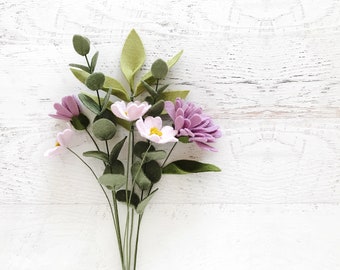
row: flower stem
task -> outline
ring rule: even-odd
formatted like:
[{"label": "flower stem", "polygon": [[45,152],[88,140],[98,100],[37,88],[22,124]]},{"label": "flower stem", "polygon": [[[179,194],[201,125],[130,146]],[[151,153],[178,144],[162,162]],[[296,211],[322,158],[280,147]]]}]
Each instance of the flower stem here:
[{"label": "flower stem", "polygon": [[90,73],[92,73],[91,66],[88,59],[87,55],[85,55],[85,57],[88,67],[90,71]]},{"label": "flower stem", "polygon": [[163,168],[165,164],[170,156],[174,149],[177,144],[177,142],[175,142],[168,154],[165,160],[164,161],[161,166]]},{"label": "flower stem", "polygon": [[90,133],[87,128],[85,130],[93,142],[96,147],[99,152],[100,150],[98,144],[96,142],[93,137]]},{"label": "flower stem", "polygon": [[112,191],[112,195],[114,208],[114,212],[116,223],[115,229],[116,231],[118,243],[120,255],[121,263],[124,270],[125,268],[124,263],[124,259],[122,243],[120,227],[120,224],[118,210],[117,201],[115,193],[115,191]]},{"label": "flower stem", "polygon": [[137,260],[138,247],[139,239],[139,235],[141,222],[143,215],[144,214],[140,214],[138,220],[137,228],[136,239],[135,245],[134,258],[134,265],[133,269],[136,270]]}]

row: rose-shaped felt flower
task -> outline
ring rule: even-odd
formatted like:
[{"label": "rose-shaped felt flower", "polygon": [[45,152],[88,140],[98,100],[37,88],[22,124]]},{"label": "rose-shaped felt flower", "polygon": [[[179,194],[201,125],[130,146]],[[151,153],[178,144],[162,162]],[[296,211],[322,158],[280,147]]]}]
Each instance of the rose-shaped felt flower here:
[{"label": "rose-shaped felt flower", "polygon": [[55,147],[46,151],[44,154],[44,156],[54,156],[61,153],[63,151],[68,147],[71,141],[74,134],[74,131],[68,128],[63,131],[58,133],[57,136],[57,141]]},{"label": "rose-shaped felt flower", "polygon": [[142,103],[138,101],[126,103],[123,101],[116,101],[115,103],[111,105],[111,109],[115,116],[119,117],[120,118],[131,122],[136,120],[143,116],[150,108],[151,106],[146,102],[142,102]]},{"label": "rose-shaped felt flower", "polygon": [[174,130],[171,126],[166,126],[162,127],[162,119],[159,117],[153,117],[149,116],[144,120],[141,118],[136,122],[136,126],[141,136],[153,142],[160,144],[162,144],[170,142],[176,142],[179,140],[175,137],[178,131]]},{"label": "rose-shaped felt flower", "polygon": [[79,116],[80,112],[77,100],[74,96],[66,96],[62,98],[62,101],[60,105],[60,103],[56,103],[55,102],[54,107],[56,110],[56,114],[49,114],[49,116],[59,119],[69,121],[75,116]]},{"label": "rose-shaped felt flower", "polygon": [[183,99],[177,98],[175,104],[166,100],[165,104],[165,108],[167,112],[172,119],[173,120],[175,129],[178,131],[177,137],[188,137],[190,142],[195,142],[200,148],[212,151],[218,151],[214,148],[206,143],[210,143],[215,142],[216,138],[221,137],[221,132],[218,126],[214,124],[210,117],[202,113],[202,109],[196,106],[192,103],[184,101]]}]

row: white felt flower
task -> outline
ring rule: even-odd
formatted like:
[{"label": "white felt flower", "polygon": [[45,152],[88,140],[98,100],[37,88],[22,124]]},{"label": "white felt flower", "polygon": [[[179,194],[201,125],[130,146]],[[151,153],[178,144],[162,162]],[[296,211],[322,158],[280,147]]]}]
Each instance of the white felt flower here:
[{"label": "white felt flower", "polygon": [[138,101],[126,103],[123,101],[116,101],[115,103],[111,105],[111,109],[115,116],[119,117],[120,118],[131,122],[136,120],[143,116],[150,108],[152,106],[147,103],[148,102],[143,102],[141,103]]}]

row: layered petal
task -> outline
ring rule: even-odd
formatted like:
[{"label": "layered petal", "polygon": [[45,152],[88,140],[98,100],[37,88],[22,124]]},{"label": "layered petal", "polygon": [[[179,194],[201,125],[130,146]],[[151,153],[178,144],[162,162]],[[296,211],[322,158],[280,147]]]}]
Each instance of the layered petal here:
[{"label": "layered petal", "polygon": [[126,103],[123,101],[116,101],[115,103],[111,105],[111,109],[115,116],[119,117],[120,118],[131,122],[136,120],[143,116],[150,108],[152,106],[147,103],[148,102],[143,102],[141,103],[138,101]]}]

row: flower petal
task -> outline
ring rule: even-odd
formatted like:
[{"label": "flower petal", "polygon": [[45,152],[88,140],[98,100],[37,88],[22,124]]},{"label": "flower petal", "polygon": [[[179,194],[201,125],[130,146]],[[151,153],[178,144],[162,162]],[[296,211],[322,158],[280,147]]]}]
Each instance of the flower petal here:
[{"label": "flower petal", "polygon": [[74,131],[70,129],[66,129],[63,131],[58,133],[57,136],[57,140],[60,145],[64,147],[68,147],[69,143],[70,143],[72,138],[74,134]]}]

